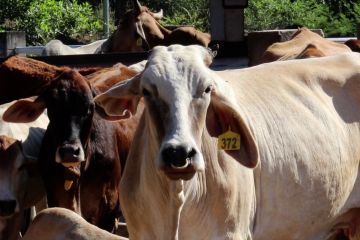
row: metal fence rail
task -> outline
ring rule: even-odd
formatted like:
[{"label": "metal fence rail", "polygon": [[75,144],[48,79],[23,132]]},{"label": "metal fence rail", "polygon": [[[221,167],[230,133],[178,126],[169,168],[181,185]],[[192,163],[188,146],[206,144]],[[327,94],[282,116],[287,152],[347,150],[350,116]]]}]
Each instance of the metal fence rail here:
[{"label": "metal fence rail", "polygon": [[[14,54],[24,54],[30,56],[39,56],[41,55],[44,48],[44,46],[30,46],[26,47],[16,47],[14,50]],[[68,45],[69,47],[74,48],[80,47],[82,45]]]},{"label": "metal fence rail", "polygon": [[[149,52],[125,53],[92,54],[73,55],[51,56],[40,56],[42,51],[45,48],[42,46],[33,46],[29,47],[18,47],[14,49],[14,54],[18,54],[25,55],[29,57],[55,65],[60,66],[71,66],[75,67],[94,66],[110,66],[116,63],[120,62],[126,65],[134,64],[143,60],[147,59]],[[224,61],[227,62],[223,64],[224,60],[217,59],[213,67],[221,69],[223,67],[229,67],[229,62],[234,63],[235,59]],[[340,43],[343,43],[350,39],[357,39],[353,37],[347,37],[345,38],[326,38],[329,40]],[[244,56],[236,60],[242,64],[233,64],[235,66],[239,66],[244,67],[247,58],[248,57]],[[74,48],[81,46],[82,45],[68,45]],[[0,58],[0,63],[6,59],[7,58]]]}]

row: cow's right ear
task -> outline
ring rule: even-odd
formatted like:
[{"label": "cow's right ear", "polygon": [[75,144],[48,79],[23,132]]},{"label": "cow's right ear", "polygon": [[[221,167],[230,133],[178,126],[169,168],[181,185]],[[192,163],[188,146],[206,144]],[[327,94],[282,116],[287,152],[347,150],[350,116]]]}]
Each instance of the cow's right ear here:
[{"label": "cow's right ear", "polygon": [[35,121],[43,112],[46,107],[45,103],[40,99],[38,98],[34,101],[30,99],[22,99],[17,101],[13,104],[4,112],[3,116],[3,120],[7,122],[22,123],[26,123]]},{"label": "cow's right ear", "polygon": [[249,168],[255,168],[259,161],[259,153],[256,141],[248,125],[244,119],[242,114],[236,103],[236,99],[232,96],[231,91],[224,86],[226,85],[220,82],[214,81],[214,88],[211,94],[211,99],[206,118],[206,122],[207,128],[211,136],[218,137],[226,133],[230,130],[236,134],[239,135],[241,143],[240,149],[234,147],[234,149],[225,150],[225,152],[231,156],[241,164]]},{"label": "cow's right ear", "polygon": [[96,96],[94,100],[96,105],[96,110],[99,115],[106,120],[115,121],[127,118],[136,113],[137,107],[141,96],[139,92],[140,78],[139,74],[131,79],[123,81],[115,85],[105,92]]}]

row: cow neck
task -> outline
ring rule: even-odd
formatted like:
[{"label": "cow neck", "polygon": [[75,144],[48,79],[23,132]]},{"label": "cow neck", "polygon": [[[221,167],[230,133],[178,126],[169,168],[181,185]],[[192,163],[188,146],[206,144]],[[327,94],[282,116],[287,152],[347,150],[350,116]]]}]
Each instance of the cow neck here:
[{"label": "cow neck", "polygon": [[[156,128],[150,121],[151,117],[147,114],[148,119],[146,119],[144,126],[147,138],[142,139],[149,148],[149,154],[145,156],[145,160],[142,165],[144,170],[143,174],[150,174],[145,178],[153,180],[149,181],[141,181],[141,183],[147,183],[151,182],[152,185],[156,185],[160,191],[155,194],[163,197],[159,204],[164,204],[167,216],[165,217],[172,222],[168,222],[169,229],[166,235],[166,239],[177,240],[179,239],[180,220],[183,213],[183,209],[185,202],[194,199],[199,199],[206,195],[206,178],[204,173],[197,173],[190,181],[178,180],[176,181],[168,179],[165,174],[156,170],[155,161],[160,150],[160,138],[157,134]],[[154,183],[152,176],[157,175],[157,183]],[[163,193],[161,191],[167,188],[167,192]],[[143,186],[144,188],[148,188],[150,186]],[[142,122],[138,125],[142,126]],[[203,211],[206,211],[205,207]]]},{"label": "cow neck", "polygon": [[[142,188],[141,192],[147,192],[147,189],[153,189],[153,187],[146,185],[150,183],[153,186],[157,186],[155,191],[151,193],[155,195],[154,200],[157,196],[161,198],[156,201],[160,209],[164,207],[166,217],[170,222],[167,223],[168,229],[166,232],[166,239],[177,240],[179,239],[179,230],[181,213],[185,200],[184,185],[184,181],[180,180],[176,181],[171,181],[161,172],[156,169],[155,163],[160,147],[159,139],[156,128],[150,121],[151,117],[145,112],[138,126],[144,126],[143,130],[145,134],[141,139],[147,148],[146,152],[148,153],[144,158],[141,164],[141,169],[140,178],[145,178],[144,180],[140,180],[140,188]],[[162,189],[167,189],[167,192],[163,192]],[[145,120],[145,122],[143,118],[149,118]],[[153,176],[157,176],[154,180]]]}]

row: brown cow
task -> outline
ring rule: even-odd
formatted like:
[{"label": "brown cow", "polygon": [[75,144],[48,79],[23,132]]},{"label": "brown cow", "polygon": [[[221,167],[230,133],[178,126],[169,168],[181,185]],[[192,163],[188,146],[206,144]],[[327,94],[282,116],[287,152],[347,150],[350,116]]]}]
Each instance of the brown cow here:
[{"label": "brown cow", "polygon": [[360,52],[360,40],[356,39],[351,39],[347,40],[344,44],[348,46],[353,52]]},{"label": "brown cow", "polygon": [[303,58],[315,57],[328,56],[351,52],[350,48],[343,44],[338,43],[328,40],[313,32],[305,27],[298,30],[292,37],[289,41],[275,43],[268,47],[264,53],[258,64],[280,60],[298,59]]},{"label": "brown cow", "polygon": [[138,0],[134,0],[134,9],[127,12],[124,17],[122,23],[121,21],[117,29],[101,47],[101,52],[107,53],[108,52],[115,52],[134,51],[151,50],[154,46],[161,45],[168,46],[174,44],[190,45],[195,44],[201,45],[207,47],[211,40],[209,33],[204,33],[192,27],[179,27],[173,30],[172,31],[164,27],[158,22],[154,16],[154,14],[145,7],[140,4]]},{"label": "brown cow", "polygon": [[138,0],[133,0],[134,9],[127,11],[120,21],[116,31],[107,39],[100,40],[77,48],[72,48],[64,44],[58,40],[53,40],[48,43],[42,53],[44,56],[54,55],[85,54],[101,53],[124,52],[139,52],[150,49],[157,45],[161,45],[168,46],[174,44],[190,45],[195,44],[201,45],[207,47],[211,40],[210,34],[201,32],[193,27],[179,27],[173,30],[170,30],[161,25],[157,20],[162,19],[162,11],[156,13],[152,12],[146,7],[141,5]]},{"label": "brown cow", "polygon": [[[146,7],[139,4],[140,8],[140,12],[134,13],[137,9],[135,10],[129,10],[123,17],[120,21],[122,23],[117,27],[122,29],[117,31],[121,32],[121,35],[116,35],[116,39],[103,39],[75,48],[73,48],[65,44],[61,41],[56,39],[51,41],[46,44],[44,49],[42,53],[43,56],[66,55],[91,54],[95,54],[105,52],[133,52],[142,51],[146,49],[141,47],[136,41],[137,40],[136,35],[137,37],[136,29],[134,29],[135,23],[137,21],[135,17],[141,12],[145,11],[153,18],[159,20],[161,19],[163,15],[162,10],[157,13],[152,12]],[[116,45],[115,49],[111,51],[105,51],[113,41]],[[138,6],[138,2],[134,0],[135,6]]]},{"label": "brown cow", "polygon": [[[81,214],[87,221],[107,230],[112,230],[116,218],[120,214],[118,187],[121,171],[121,167],[124,163],[138,120],[138,115],[128,121],[123,121],[116,123],[103,120],[94,112],[94,106],[93,98],[100,89],[101,84],[97,84],[95,80],[89,80],[74,70],[67,68],[58,68],[41,62],[19,57],[13,57],[3,64],[8,67],[11,62],[18,65],[11,68],[17,70],[0,80],[5,81],[11,81],[14,74],[25,81],[33,80],[28,67],[33,66],[46,72],[36,72],[37,79],[33,83],[46,82],[33,92],[28,91],[27,95],[38,95],[35,101],[19,100],[4,113],[4,120],[14,122],[30,122],[35,120],[46,108],[50,121],[43,140],[39,160],[41,167],[41,172],[44,179],[49,207],[59,206],[67,208]],[[128,78],[137,73],[130,70],[126,72]],[[51,75],[51,79],[42,79]],[[13,86],[15,91],[18,86]]]}]

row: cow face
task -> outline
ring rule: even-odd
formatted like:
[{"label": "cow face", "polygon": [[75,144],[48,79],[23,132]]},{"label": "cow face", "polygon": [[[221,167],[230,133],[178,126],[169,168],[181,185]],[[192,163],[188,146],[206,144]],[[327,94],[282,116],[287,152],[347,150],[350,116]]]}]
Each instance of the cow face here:
[{"label": "cow face", "polygon": [[0,217],[9,217],[20,210],[20,202],[25,198],[25,194],[27,190],[27,182],[31,174],[35,167],[35,161],[30,158],[25,156],[23,152],[21,142],[6,136],[0,136]]},{"label": "cow face", "polygon": [[56,162],[71,170],[76,174],[79,174],[79,166],[81,162],[85,161],[85,147],[89,137],[94,109],[93,98],[91,88],[85,79],[77,72],[70,70],[64,70],[64,72],[50,83],[36,100],[32,102],[27,100],[23,100],[17,101],[14,105],[10,106],[4,114],[3,119],[7,121],[16,122],[29,122],[34,120],[47,108],[49,123],[46,134],[50,134],[53,148]]},{"label": "cow face", "polygon": [[154,43],[154,39],[158,41],[162,40],[164,36],[160,28],[161,27],[157,20],[162,18],[162,11],[155,13],[151,12],[147,7],[143,6],[136,0],[134,3],[134,9],[127,11],[120,21],[116,31],[112,34],[108,41],[103,44],[101,51],[104,52],[127,52],[125,51],[137,52],[147,50],[149,50]]},{"label": "cow face", "polygon": [[242,149],[231,153],[234,158],[240,161],[245,165],[251,167],[255,166],[257,161],[257,148],[250,132],[236,111],[236,105],[226,98],[227,94],[218,83],[219,79],[208,68],[212,58],[208,50],[199,46],[186,46],[175,45],[168,47],[155,47],[146,67],[142,74],[132,79],[114,86],[106,92],[98,96],[95,101],[112,120],[116,116],[127,117],[129,112],[135,112],[137,103],[140,97],[144,96],[146,104],[145,112],[149,126],[150,132],[155,132],[154,137],[159,141],[159,150],[156,165],[171,179],[190,179],[198,171],[204,171],[205,164],[201,150],[201,145],[204,129],[207,127],[210,134],[216,137],[225,132],[230,128],[240,133],[246,144]]}]

